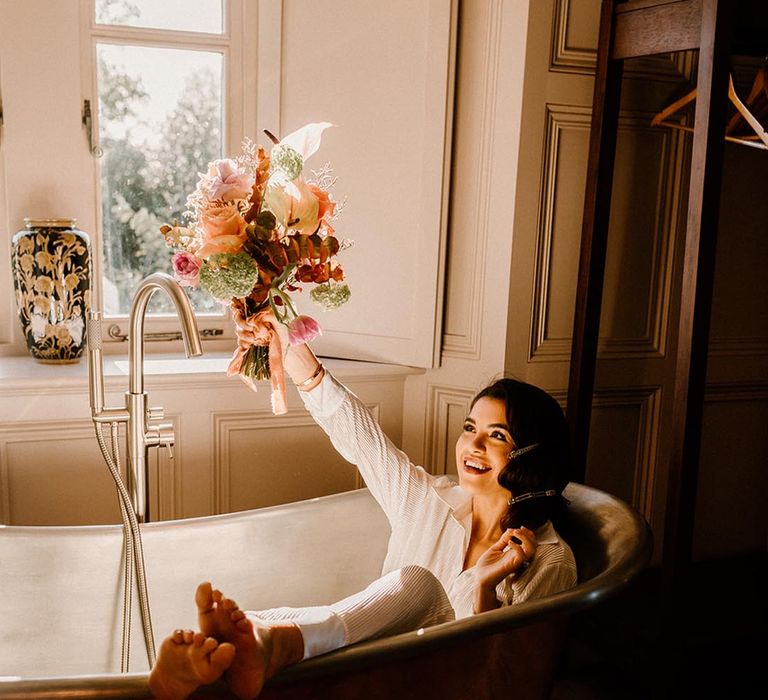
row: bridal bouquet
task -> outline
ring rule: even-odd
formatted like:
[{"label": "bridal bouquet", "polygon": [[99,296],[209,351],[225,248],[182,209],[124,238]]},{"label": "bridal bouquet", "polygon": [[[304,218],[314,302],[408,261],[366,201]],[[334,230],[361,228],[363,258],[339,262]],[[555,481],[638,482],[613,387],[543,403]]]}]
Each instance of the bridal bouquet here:
[{"label": "bridal bouquet", "polygon": [[187,199],[189,226],[165,226],[160,229],[168,245],[176,250],[172,260],[175,277],[182,285],[200,288],[231,308],[238,335],[238,347],[228,369],[228,375],[238,374],[255,391],[255,381],[270,378],[272,385],[272,407],[275,414],[287,411],[279,323],[286,327],[289,344],[307,342],[322,332],[317,320],[297,312],[290,295],[311,283],[311,298],[324,309],[336,308],[349,300],[350,292],[336,254],[350,243],[337,240],[331,223],[339,211],[328,190],[335,183],[328,165],[308,176],[304,172],[305,162],[318,150],[327,123],[309,124],[280,140],[266,132],[274,144],[269,155],[263,147],[246,139],[239,157],[211,162],[206,173],[201,173],[196,189]]}]

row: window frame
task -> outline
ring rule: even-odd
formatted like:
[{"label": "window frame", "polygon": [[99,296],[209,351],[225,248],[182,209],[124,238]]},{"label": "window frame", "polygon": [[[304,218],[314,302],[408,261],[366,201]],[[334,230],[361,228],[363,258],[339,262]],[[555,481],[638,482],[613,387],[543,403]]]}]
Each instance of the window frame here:
[{"label": "window frame", "polygon": [[[255,29],[247,26],[246,0],[222,0],[223,25],[221,34],[98,24],[95,20],[95,0],[80,0],[81,43],[81,83],[83,100],[90,100],[93,132],[96,136],[93,142],[98,147],[99,122],[97,72],[97,44],[109,44],[222,52],[223,58],[223,110],[222,131],[223,157],[227,157],[236,151],[246,134],[255,134],[255,112],[247,108],[246,87],[253,84],[256,71],[255,62],[246,60],[246,36],[256,36]],[[92,241],[92,305],[94,309],[103,310],[103,233],[101,199],[101,160],[93,154],[93,170],[92,211],[96,225]],[[209,350],[230,349],[234,331],[227,308],[220,314],[196,314],[200,331]],[[128,334],[129,315],[113,315],[102,319],[102,334],[106,350],[121,353]],[[175,315],[147,315],[145,323],[145,338],[151,341],[154,333],[159,341],[166,334],[178,332],[179,328]],[[146,348],[161,351],[182,347],[179,340],[166,340]],[[200,171],[204,170],[206,163],[200,163]]]}]

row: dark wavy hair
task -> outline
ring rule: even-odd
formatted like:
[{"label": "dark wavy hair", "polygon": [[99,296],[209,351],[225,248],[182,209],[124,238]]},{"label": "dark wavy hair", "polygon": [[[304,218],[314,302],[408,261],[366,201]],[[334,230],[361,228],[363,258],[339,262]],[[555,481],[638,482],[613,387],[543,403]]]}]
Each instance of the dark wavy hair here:
[{"label": "dark wavy hair", "polygon": [[510,505],[501,522],[502,529],[524,526],[534,530],[550,519],[558,529],[565,524],[566,502],[560,495],[568,482],[571,469],[568,428],[562,410],[554,398],[538,387],[511,378],[504,378],[495,381],[477,394],[472,401],[471,408],[480,399],[486,397],[502,401],[506,408],[506,421],[517,450],[537,443],[535,448],[511,459],[499,475],[498,483],[517,497],[532,492],[555,490],[556,496],[533,498]]}]

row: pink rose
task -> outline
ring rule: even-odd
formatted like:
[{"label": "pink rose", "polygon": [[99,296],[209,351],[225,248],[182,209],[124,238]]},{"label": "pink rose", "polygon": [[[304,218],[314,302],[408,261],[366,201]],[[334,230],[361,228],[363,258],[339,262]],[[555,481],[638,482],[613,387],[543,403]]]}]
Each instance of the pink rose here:
[{"label": "pink rose", "polygon": [[202,265],[202,261],[195,256],[187,252],[180,252],[172,255],[172,262],[174,274],[177,280],[182,286],[197,287],[199,280],[199,275]]},{"label": "pink rose", "polygon": [[253,174],[241,171],[235,161],[231,159],[217,160],[210,164],[208,174],[209,180],[205,185],[206,192],[211,200],[221,199],[225,201],[248,198],[251,193],[255,178]]},{"label": "pink rose", "polygon": [[291,345],[298,345],[302,343],[309,342],[322,333],[321,328],[317,321],[310,317],[305,315],[298,315],[288,326],[288,340]]},{"label": "pink rose", "polygon": [[197,251],[197,256],[204,259],[215,253],[235,253],[240,251],[245,240],[245,222],[236,207],[230,203],[222,206],[213,207],[203,210],[201,217],[201,222],[204,234],[203,244]]}]

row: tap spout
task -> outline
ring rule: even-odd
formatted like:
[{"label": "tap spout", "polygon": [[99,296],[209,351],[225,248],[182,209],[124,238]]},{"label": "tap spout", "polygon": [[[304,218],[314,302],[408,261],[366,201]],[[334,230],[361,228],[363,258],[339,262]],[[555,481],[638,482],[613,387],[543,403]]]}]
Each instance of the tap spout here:
[{"label": "tap spout", "polygon": [[197,323],[190,303],[179,284],[173,277],[165,273],[157,272],[146,277],[140,284],[136,292],[131,306],[129,326],[129,392],[133,394],[141,394],[144,390],[143,364],[144,356],[144,321],[148,304],[153,293],[158,289],[164,290],[173,302],[179,318],[187,357],[198,356],[203,354]]}]

